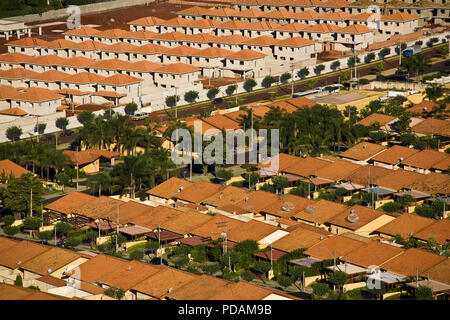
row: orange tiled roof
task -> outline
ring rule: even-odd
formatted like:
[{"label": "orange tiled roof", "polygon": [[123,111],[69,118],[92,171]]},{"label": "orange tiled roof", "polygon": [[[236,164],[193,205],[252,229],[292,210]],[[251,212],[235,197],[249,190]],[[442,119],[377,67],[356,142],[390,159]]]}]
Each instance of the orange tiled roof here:
[{"label": "orange tiled roof", "polygon": [[65,214],[67,215],[73,213],[75,210],[77,208],[88,202],[92,201],[96,199],[96,197],[83,193],[74,191],[68,194],[48,204],[44,207],[46,210],[50,210]]},{"label": "orange tiled roof", "polygon": [[98,83],[111,85],[116,86],[122,86],[141,82],[143,80],[142,79],[124,74],[118,74],[99,80]]},{"label": "orange tiled roof", "polygon": [[201,50],[197,49],[185,45],[181,45],[167,50],[167,51],[164,52],[164,55],[183,56],[187,56],[187,57],[191,56],[196,55],[197,52]]},{"label": "orange tiled roof", "polygon": [[361,33],[375,32],[374,31],[374,30],[367,27],[363,25],[358,24],[354,24],[347,27],[342,28],[339,30],[335,30],[336,32],[341,33],[362,34]]},{"label": "orange tiled roof", "polygon": [[260,36],[258,37],[249,39],[249,40],[245,42],[246,45],[250,45],[249,44],[253,45],[262,46],[271,46],[276,45],[280,43],[280,40],[274,39],[273,37],[265,36]]},{"label": "orange tiled roof", "polygon": [[47,89],[35,87],[31,87],[33,88],[29,88],[21,90],[20,90],[18,95],[13,99],[23,101],[38,102],[42,102],[46,101],[59,99],[63,98],[63,96],[55,93],[52,91]]},{"label": "orange tiled roof", "polygon": [[93,73],[87,72],[80,72],[82,73],[77,73],[68,77],[64,79],[64,82],[75,83],[81,83],[85,84],[92,83],[97,83],[105,78],[105,77]]},{"label": "orange tiled roof", "polygon": [[402,146],[394,146],[378,154],[371,158],[372,161],[375,161],[389,164],[396,165],[411,156],[421,151],[419,150]]},{"label": "orange tiled roof", "polygon": [[154,25],[164,25],[165,21],[165,20],[156,17],[150,16],[146,17],[145,17],[130,21],[128,24],[139,25],[149,26]]},{"label": "orange tiled roof", "polygon": [[[366,225],[371,222],[385,214],[381,211],[377,210],[367,207],[358,205],[353,205],[355,206],[350,207],[329,219],[327,222],[333,225],[339,226],[355,231]],[[348,220],[349,214],[356,215],[357,219],[356,221],[352,221]]]},{"label": "orange tiled roof", "polygon": [[439,244],[443,245],[447,244],[450,239],[450,219],[443,219],[429,225],[422,229],[414,235],[414,237],[422,240],[427,241],[431,238],[435,239]]},{"label": "orange tiled roof", "polygon": [[433,167],[437,163],[445,159],[450,158],[449,154],[433,150],[426,149],[412,155],[406,159],[402,161],[403,165],[415,167],[423,169],[429,169]]},{"label": "orange tiled roof", "polygon": [[295,47],[301,47],[315,44],[315,41],[300,37],[291,37],[293,38],[289,38],[281,40],[276,45],[280,46]]},{"label": "orange tiled roof", "polygon": [[357,124],[365,126],[370,126],[375,123],[377,122],[382,126],[383,126],[397,119],[397,117],[393,117],[388,115],[377,113],[372,113],[372,114],[361,120],[356,123]]},{"label": "orange tiled roof", "polygon": [[93,28],[87,27],[84,26],[76,29],[72,29],[67,31],[62,34],[64,35],[83,36],[93,36],[98,34],[102,32],[101,31]]},{"label": "orange tiled roof", "polygon": [[12,46],[29,47],[44,47],[48,46],[49,42],[38,38],[26,37],[27,38],[23,38],[12,41],[11,41],[5,44],[8,46]]},{"label": "orange tiled roof", "polygon": [[305,255],[311,256],[315,258],[322,259],[331,259],[340,257],[344,256],[357,249],[364,246],[365,242],[360,241],[339,235],[335,235],[325,239],[314,245],[304,252]]},{"label": "orange tiled roof", "polygon": [[225,58],[227,59],[244,60],[253,60],[263,58],[267,56],[266,54],[259,52],[251,50],[245,49],[229,55]]},{"label": "orange tiled roof", "polygon": [[4,174],[8,180],[11,175],[12,175],[16,178],[18,178],[24,174],[30,173],[31,175],[31,172],[22,167],[8,159],[3,159],[5,160],[0,160],[0,174]]},{"label": "orange tiled roof", "polygon": [[1,110],[0,113],[2,115],[19,116],[23,116],[28,115],[28,113],[20,108],[18,107],[13,107],[15,108],[4,109],[6,110]]},{"label": "orange tiled roof", "polygon": [[393,190],[397,191],[409,186],[410,185],[423,176],[424,175],[414,172],[400,169],[398,170],[393,170],[388,174],[376,179],[376,182],[373,178],[370,183]]},{"label": "orange tiled roof", "polygon": [[448,194],[450,182],[450,175],[440,173],[432,172],[426,175],[420,175],[418,179],[416,179],[411,183],[407,185],[407,188],[410,189],[428,193],[431,194]]},{"label": "orange tiled roof", "polygon": [[0,62],[9,63],[25,63],[34,60],[34,57],[20,53],[14,52],[16,53],[9,53],[1,54],[0,57]]},{"label": "orange tiled roof", "polygon": [[385,16],[382,17],[382,20],[391,21],[400,21],[404,22],[411,21],[415,20],[420,19],[420,16],[406,13],[404,12],[399,12]]},{"label": "orange tiled roof", "polygon": [[301,211],[294,214],[294,217],[305,221],[318,223],[322,224],[328,221],[348,208],[349,207],[335,202],[331,202],[326,200],[320,200],[310,204],[306,206],[304,210]]},{"label": "orange tiled roof", "polygon": [[181,63],[174,63],[176,64],[171,64],[164,66],[161,67],[154,71],[164,73],[181,74],[193,72],[200,71],[200,69],[196,67],[187,64]]},{"label": "orange tiled roof", "polygon": [[13,68],[8,70],[0,71],[0,78],[5,79],[29,79],[33,77],[38,75],[39,74],[35,72],[27,69],[21,68]]},{"label": "orange tiled roof", "polygon": [[358,144],[343,152],[338,155],[343,158],[348,158],[354,160],[359,160],[363,161],[367,160],[385,150],[386,148],[387,147],[377,144],[365,142],[362,142]]}]

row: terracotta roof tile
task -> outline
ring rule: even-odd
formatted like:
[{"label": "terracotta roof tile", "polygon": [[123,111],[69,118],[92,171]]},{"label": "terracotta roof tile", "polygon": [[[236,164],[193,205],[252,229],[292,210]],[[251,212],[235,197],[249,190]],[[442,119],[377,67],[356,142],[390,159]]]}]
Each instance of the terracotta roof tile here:
[{"label": "terracotta roof tile", "polygon": [[364,245],[352,251],[346,255],[346,261],[353,264],[363,267],[368,267],[372,265],[378,266],[397,256],[405,251],[404,249],[377,241],[371,240]]},{"label": "terracotta roof tile", "polygon": [[122,265],[110,273],[104,274],[97,279],[100,282],[114,287],[123,289],[125,292],[129,290],[134,287],[142,281],[161,271],[161,268],[150,264],[133,260]]},{"label": "terracotta roof tile", "polygon": [[38,76],[38,73],[27,69],[21,68],[11,68],[13,69],[4,70],[0,71],[0,78],[3,79],[29,79],[33,77]]},{"label": "terracotta roof tile", "polygon": [[335,25],[331,24],[324,23],[322,24],[318,24],[309,26],[309,27],[304,30],[306,32],[313,32],[324,33],[339,32],[344,28],[341,28]]},{"label": "terracotta roof tile", "polygon": [[241,207],[248,212],[258,213],[268,206],[274,203],[279,201],[278,196],[272,193],[264,191],[259,190],[250,194],[245,198],[235,205]]},{"label": "terracotta roof tile", "polygon": [[66,266],[72,262],[73,262],[81,257],[71,250],[58,248],[52,248],[27,261],[20,265],[19,269],[23,269],[37,274],[44,275],[48,274],[48,271],[51,270],[54,272]]},{"label": "terracotta roof tile", "polygon": [[304,254],[315,258],[325,260],[342,257],[347,255],[353,251],[364,246],[365,242],[360,241],[346,237],[338,235],[334,235],[325,239],[314,245],[304,252]]},{"label": "terracotta roof tile", "polygon": [[118,207],[124,202],[104,196],[101,196],[92,201],[87,202],[75,209],[75,213],[82,215],[95,220],[96,219],[104,217],[102,216],[107,216],[111,214],[111,212],[116,212]]},{"label": "terracotta roof tile", "polygon": [[181,45],[167,50],[167,51],[164,52],[164,55],[183,56],[187,56],[187,57],[195,55],[201,50],[197,49],[185,45]]},{"label": "terracotta roof tile", "polygon": [[450,137],[450,121],[431,118],[428,118],[423,121],[411,127],[412,131],[419,134],[426,135],[442,135],[440,136]]},{"label": "terracotta roof tile", "polygon": [[309,205],[313,204],[315,202],[306,198],[301,197],[289,194],[285,196],[278,196],[277,202],[272,202],[261,210],[262,212],[279,217],[288,218],[305,209]]},{"label": "terracotta roof tile", "polygon": [[67,215],[72,213],[80,206],[96,199],[96,197],[83,193],[75,191],[68,194],[48,204],[44,207],[46,210],[50,210],[65,214]]},{"label": "terracotta roof tile", "polygon": [[171,296],[171,292],[178,289],[186,284],[197,280],[198,276],[194,274],[186,272],[172,268],[166,267],[162,267],[156,266],[161,270],[144,280],[137,284],[133,286],[133,290],[146,294],[159,299],[162,299],[166,296]]},{"label": "terracotta roof tile", "polygon": [[414,237],[422,240],[427,241],[431,238],[434,238],[438,243],[442,245],[446,245],[450,239],[450,220],[446,219],[443,219],[429,225],[422,229],[414,235]]},{"label": "terracotta roof tile", "polygon": [[127,260],[125,260],[108,255],[102,254],[98,254],[98,255],[79,265],[79,273],[70,273],[70,277],[80,280],[83,282],[94,283],[110,273],[115,271],[124,266],[127,265]]},{"label": "terracotta roof tile", "polygon": [[164,26],[184,26],[188,25],[191,21],[180,17],[175,17],[177,18],[174,18],[164,21]]},{"label": "terracotta roof tile", "polygon": [[239,230],[243,227],[246,222],[231,218],[221,215],[217,215],[210,219],[203,224],[191,230],[191,234],[214,240],[220,239],[222,237],[222,233],[228,231],[228,233],[235,229]]},{"label": "terracotta roof tile", "polygon": [[377,166],[368,165],[360,168],[345,178],[345,180],[353,183],[358,184],[365,186],[369,186],[369,178],[371,185],[377,182],[382,177],[392,173],[392,170]]},{"label": "terracotta roof tile", "polygon": [[79,83],[86,84],[93,83],[97,83],[105,78],[105,77],[93,73],[87,72],[81,72],[70,76],[64,79],[64,82],[73,83]]},{"label": "terracotta roof tile", "polygon": [[402,164],[406,166],[410,166],[419,168],[424,169],[429,169],[433,167],[437,163],[442,161],[442,160],[450,158],[450,155],[445,153],[432,150],[428,150],[426,149],[414,154],[402,161]]},{"label": "terracotta roof tile", "polygon": [[421,275],[430,279],[434,280],[448,284],[450,284],[450,259],[447,259],[439,263],[422,273]]},{"label": "terracotta roof tile", "polygon": [[276,231],[281,229],[272,225],[262,222],[254,220],[250,220],[244,224],[242,224],[237,228],[233,228],[228,230],[228,235],[227,237],[230,241],[239,242],[246,240],[253,240],[258,242],[271,234]]},{"label": "terracotta roof tile", "polygon": [[79,27],[81,28],[72,29],[67,31],[62,34],[64,35],[83,36],[93,36],[98,34],[102,31],[93,28],[87,27]]},{"label": "terracotta roof tile", "polygon": [[349,207],[338,203],[325,200],[320,200],[306,206],[305,209],[293,215],[295,218],[311,222],[322,224],[328,221],[342,212],[349,208]]},{"label": "terracotta roof tile", "polygon": [[390,173],[376,180],[371,179],[371,183],[379,186],[380,187],[384,187],[393,190],[397,191],[402,189],[410,185],[417,180],[423,176],[423,175],[415,172],[403,170],[399,169],[400,170],[394,170]]},{"label": "terracotta roof tile", "polygon": [[338,33],[345,33],[358,34],[372,32],[376,31],[374,29],[370,29],[367,27],[363,25],[357,24],[353,24],[347,27],[341,28],[338,30],[333,30],[336,31]]},{"label": "terracotta roof tile", "polygon": [[117,74],[100,80],[99,79],[98,83],[111,85],[114,86],[122,86],[137,83],[144,81],[140,78],[134,77],[124,74]]},{"label": "terracotta roof tile", "polygon": [[160,67],[155,71],[161,73],[182,74],[194,72],[200,71],[200,68],[195,67],[187,64],[181,63],[174,63],[176,64],[171,64],[164,66]]},{"label": "terracotta roof tile", "polygon": [[388,115],[376,113],[372,113],[372,114],[357,122],[356,124],[357,124],[365,126],[370,126],[375,123],[377,122],[382,126],[383,126],[397,119],[398,118],[394,117]]},{"label": "terracotta roof tile", "polygon": [[176,193],[178,193],[181,187],[184,189],[189,187],[193,185],[193,183],[189,181],[182,179],[174,177],[173,177],[169,179],[151,189],[146,191],[146,193],[155,196],[167,199],[171,199]]},{"label": "terracotta roof tile", "polygon": [[165,22],[166,21],[157,17],[149,16],[147,17],[145,17],[130,21],[128,24],[139,25],[151,26],[154,25],[164,25]]},{"label": "terracotta roof tile", "polygon": [[323,160],[318,158],[310,157],[305,158],[297,157],[297,161],[285,168],[280,171],[292,174],[305,177],[309,177],[316,174],[319,170],[331,164],[331,161]]},{"label": "terracotta roof tile", "polygon": [[190,234],[194,229],[198,227],[212,219],[214,217],[207,215],[203,214],[193,211],[185,211],[173,218],[162,223],[161,224],[161,228],[170,231],[184,235]]},{"label": "terracotta roof tile", "polygon": [[0,160],[0,175],[5,175],[8,180],[12,174],[15,178],[18,178],[24,174],[27,174],[32,172],[29,171],[17,164],[8,159],[3,159],[5,160]]},{"label": "terracotta roof tile", "polygon": [[177,210],[173,208],[163,206],[159,206],[152,210],[146,211],[138,215],[133,215],[131,219],[129,219],[131,223],[140,226],[150,229],[155,230],[158,228],[158,225],[161,225],[167,221],[174,219],[178,216],[184,214],[184,212]]},{"label": "terracotta roof tile", "polygon": [[[372,161],[380,162],[393,165],[397,165],[398,164],[409,157],[412,156],[417,153],[421,151],[419,150],[402,146],[394,146],[378,154],[371,158]],[[399,159],[403,158],[403,160]]]},{"label": "terracotta roof tile", "polygon": [[34,60],[35,58],[31,56],[20,53],[14,52],[16,53],[9,53],[1,54],[0,57],[0,62],[9,63],[27,63]]},{"label": "terracotta roof tile", "polygon": [[18,242],[18,241],[4,237],[0,237],[0,252],[1,252],[10,248],[11,247],[15,246]]},{"label": "terracotta roof tile", "polygon": [[[347,208],[327,221],[331,224],[339,226],[355,231],[366,225],[371,222],[380,217],[384,214],[384,212],[363,206],[358,205],[354,205],[354,206]],[[356,221],[353,220],[349,221],[351,215],[357,219]]]},{"label": "terracotta roof tile", "polygon": [[299,37],[291,37],[293,38],[289,38],[281,40],[276,44],[274,44],[278,46],[293,47],[301,47],[315,44],[315,41],[310,40],[305,38]]},{"label": "terracotta roof tile", "polygon": [[450,175],[446,174],[432,172],[427,175],[421,175],[420,177],[406,187],[409,189],[425,192],[431,194],[447,194],[449,190],[448,186],[450,185]]},{"label": "terracotta roof tile", "polygon": [[343,180],[361,167],[361,166],[350,162],[350,161],[341,160],[337,160],[332,162],[326,166],[318,170],[317,171],[316,175],[319,177],[331,179],[337,181]]},{"label": "terracotta roof tile", "polygon": [[55,100],[63,98],[63,96],[55,93],[52,91],[47,89],[35,87],[30,87],[32,88],[29,88],[18,90],[18,94],[13,98],[16,100],[22,101],[39,102],[43,102],[53,100]]},{"label": "terracotta roof tile", "polygon": [[15,40],[6,43],[7,47],[8,46],[31,47],[46,47],[49,43],[50,42],[37,38],[27,37]]},{"label": "terracotta roof tile", "polygon": [[390,260],[385,263],[381,264],[380,268],[405,276],[415,276],[417,272],[420,274],[424,272],[442,262],[448,259],[448,258],[438,255],[430,253],[426,250],[414,248],[410,248],[404,252],[400,255]]},{"label": "terracotta roof tile", "polygon": [[280,40],[274,39],[273,37],[265,36],[261,36],[253,38],[252,38],[245,42],[246,45],[268,46],[271,46],[276,45],[280,43]]},{"label": "terracotta roof tile", "polygon": [[305,97],[298,97],[294,98],[286,100],[285,101],[297,107],[297,108],[310,107],[317,105],[317,103]]},{"label": "terracotta roof tile", "polygon": [[245,49],[226,56],[226,59],[245,60],[253,60],[263,58],[267,56],[266,54],[259,52],[251,50]]},{"label": "terracotta roof tile", "polygon": [[220,185],[209,182],[204,181],[200,181],[188,186],[174,196],[174,198],[197,204],[208,198],[214,194],[222,190],[224,187]]},{"label": "terracotta roof tile", "polygon": [[309,248],[322,240],[327,237],[321,233],[312,231],[309,229],[305,229],[300,226],[293,230],[287,235],[276,241],[272,243],[272,247],[286,252],[290,252],[298,249],[305,248]]},{"label": "terracotta roof tile", "polygon": [[375,231],[392,236],[399,234],[402,238],[407,239],[411,237],[411,236],[415,237],[416,233],[428,226],[433,225],[437,220],[427,218],[413,214],[405,213],[392,221],[382,226]]},{"label": "terracotta roof tile", "polygon": [[2,251],[0,255],[0,265],[4,266],[11,269],[16,269],[28,261],[42,254],[50,249],[50,247],[25,240],[22,240],[14,245]]},{"label": "terracotta roof tile", "polygon": [[386,147],[378,144],[375,144],[366,142],[362,142],[358,144],[343,152],[338,155],[343,158],[348,158],[354,160],[364,161],[369,159],[378,154],[386,149]]}]

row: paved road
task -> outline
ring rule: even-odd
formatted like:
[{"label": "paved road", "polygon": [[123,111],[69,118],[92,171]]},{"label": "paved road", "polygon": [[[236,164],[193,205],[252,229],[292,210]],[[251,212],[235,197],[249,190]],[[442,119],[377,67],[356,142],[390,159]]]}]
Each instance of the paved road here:
[{"label": "paved road", "polygon": [[[182,109],[177,111],[178,118],[186,117],[195,114],[199,114],[213,107],[213,105],[208,103]],[[246,104],[268,99],[270,97],[268,93],[271,90],[265,90],[267,91],[257,92],[240,98],[241,104]],[[152,121],[157,122],[165,121],[170,117],[174,117],[175,113],[174,109],[165,109],[167,110],[158,111],[151,113],[149,117]],[[338,83],[339,72],[319,79],[316,84],[316,86],[325,86]],[[362,65],[361,67],[357,67],[358,78],[368,75],[376,73],[375,65]],[[449,60],[447,60],[433,64],[430,68],[428,72],[442,71],[450,69]],[[398,68],[399,62],[398,58],[391,60],[390,58],[385,61],[385,70]],[[300,84],[294,84],[294,92],[300,92],[308,89],[304,86],[308,79]],[[285,95],[291,93],[291,86],[287,86],[283,87],[279,87],[279,96]],[[219,109],[226,108],[228,103],[234,101],[234,97],[226,98],[224,102],[215,106]],[[429,57],[434,57],[439,56],[436,49],[423,52],[423,54]],[[139,121],[133,121],[138,125],[145,125],[145,120],[141,120]],[[278,87],[273,86],[272,90]]]}]

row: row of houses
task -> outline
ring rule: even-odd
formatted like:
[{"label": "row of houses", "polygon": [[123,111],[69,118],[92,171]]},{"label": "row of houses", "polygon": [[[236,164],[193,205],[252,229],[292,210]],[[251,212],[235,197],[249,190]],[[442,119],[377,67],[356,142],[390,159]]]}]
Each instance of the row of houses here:
[{"label": "row of houses", "polygon": [[[381,35],[388,36],[396,34],[405,34],[414,32],[420,26],[422,26],[422,17],[406,13],[399,13],[387,15],[377,14],[370,12],[366,12],[358,14],[352,14],[344,11],[327,13],[319,13],[312,10],[308,10],[297,13],[283,9],[274,11],[264,12],[256,8],[240,11],[228,8],[208,9],[200,7],[192,7],[187,9],[177,12],[178,17],[188,20],[194,21],[193,23],[188,21],[172,19],[166,21],[153,17],[142,18],[129,22],[131,31],[145,30],[157,32],[167,32],[171,30],[189,33],[194,32],[196,28],[203,26],[207,27],[213,34],[220,35],[227,29],[230,22],[242,22],[246,29],[254,29],[255,23],[267,23],[268,29],[272,29],[275,32],[290,24],[303,24],[308,25],[329,24],[344,28],[355,24],[362,25],[374,29]],[[182,22],[188,24],[183,29],[176,25]],[[212,22],[204,21],[204,19]]]},{"label": "row of houses", "polygon": [[[154,70],[161,68],[162,64],[168,67],[172,64],[179,63],[189,64],[195,70],[199,70],[202,76],[218,77],[225,76],[234,76],[235,71],[242,77],[249,74],[262,77],[263,71],[267,71],[267,66],[276,65],[281,61],[299,62],[311,57],[315,60],[316,48],[316,42],[297,37],[278,41],[270,37],[262,36],[254,39],[232,36],[229,44],[222,47],[209,46],[206,42],[198,47],[189,46],[193,44],[179,39],[173,42],[177,46],[165,47],[157,43],[137,46],[124,42],[118,42],[112,45],[105,45],[99,42],[88,40],[78,43],[66,40],[54,40],[58,43],[42,43],[38,39],[26,38],[8,43],[9,52],[24,54],[34,57],[53,55],[58,57],[60,63],[65,61],[61,59],[80,58],[86,68],[90,64],[88,59],[97,60],[99,67],[106,60],[118,59],[124,61],[121,69],[126,70],[131,67],[124,62],[145,62],[147,67],[151,61]],[[190,77],[189,82],[194,82],[198,79]]]},{"label": "row of houses", "polygon": [[[109,288],[119,288],[124,291],[126,300],[224,300],[291,300],[296,298],[281,292],[245,282],[233,282],[206,275],[200,275],[186,272],[162,265],[152,265],[147,263],[122,259],[111,256],[84,251],[73,251],[56,247],[52,247],[24,240],[16,241],[0,237],[0,277],[2,281],[0,288],[0,300],[26,300],[33,299],[56,300],[70,299],[99,300],[113,300],[104,292]],[[15,280],[20,274],[24,287],[35,286],[38,290],[13,286]]]},{"label": "row of houses", "polygon": [[220,1],[239,11],[243,11],[251,9],[257,9],[266,13],[274,11],[285,10],[296,13],[300,13],[305,11],[312,10],[323,14],[339,12],[344,12],[352,14],[359,14],[367,12],[378,12],[385,15],[400,13],[414,14],[424,18],[426,22],[439,24],[440,23],[448,23],[450,16],[450,9],[444,0],[433,0],[419,5],[413,0],[409,0],[398,2],[394,4],[387,3],[385,0],[375,0],[372,7],[368,7],[367,2],[361,1],[333,0],[324,1],[318,0],[296,0],[276,1],[264,0],[260,1],[248,0],[236,2],[230,0]]}]

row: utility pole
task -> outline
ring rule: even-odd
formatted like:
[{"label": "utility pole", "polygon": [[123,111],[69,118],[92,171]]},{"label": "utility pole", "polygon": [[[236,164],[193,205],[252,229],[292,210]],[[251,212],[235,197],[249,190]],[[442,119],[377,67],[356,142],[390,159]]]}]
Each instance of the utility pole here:
[{"label": "utility pole", "polygon": [[293,97],[294,91],[294,72],[293,74],[294,66],[292,62],[291,64],[291,98]]},{"label": "utility pole", "polygon": [[77,172],[76,187],[77,192],[79,188],[79,167],[78,152],[78,148],[79,148],[77,145],[76,150],[76,159],[77,163],[76,168],[77,166]]},{"label": "utility pole", "polygon": [[31,187],[30,198],[30,217],[32,217],[33,216],[32,211],[32,189]]},{"label": "utility pole", "polygon": [[[116,231],[116,254],[118,250],[118,244],[119,228],[119,205],[117,202],[117,214]],[[100,229],[100,224],[99,227]]]},{"label": "utility pole", "polygon": [[160,225],[158,225],[158,238],[160,253],[160,266],[162,263],[162,250],[161,246],[160,233]]}]

